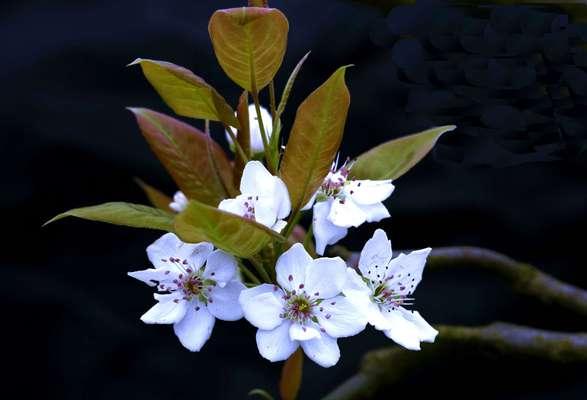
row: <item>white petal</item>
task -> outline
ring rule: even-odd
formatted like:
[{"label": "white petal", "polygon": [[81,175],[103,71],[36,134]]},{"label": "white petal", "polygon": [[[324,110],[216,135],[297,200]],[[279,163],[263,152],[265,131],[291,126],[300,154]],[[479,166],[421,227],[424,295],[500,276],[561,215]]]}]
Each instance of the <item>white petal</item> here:
[{"label": "white petal", "polygon": [[312,227],[316,243],[316,251],[318,255],[323,255],[327,245],[333,245],[346,236],[348,229],[334,225],[327,217],[330,212],[331,205],[334,199],[328,199],[328,200],[316,203],[313,208],[313,223]]},{"label": "white petal", "polygon": [[187,260],[190,267],[196,270],[203,266],[206,261],[213,253],[214,247],[211,243],[206,242],[202,242],[195,245],[192,253]]},{"label": "white petal", "polygon": [[363,211],[366,216],[366,222],[378,222],[386,218],[390,217],[389,211],[387,209],[382,203],[374,203],[376,204],[362,205],[357,206]]},{"label": "white petal", "polygon": [[191,351],[199,351],[211,335],[215,322],[215,318],[208,311],[206,307],[197,305],[195,303],[191,303],[183,319],[174,325],[174,332],[184,347]]},{"label": "white petal", "polygon": [[162,295],[159,299],[161,300],[152,307],[144,314],[141,316],[141,320],[145,323],[150,324],[171,324],[180,321],[186,313],[187,305],[186,301],[178,301],[176,302],[171,299],[163,299]]},{"label": "white petal", "polygon": [[403,315],[405,319],[413,323],[419,332],[419,337],[420,341],[432,343],[434,342],[437,335],[438,335],[438,331],[425,321],[418,311],[413,311],[407,310],[402,307],[399,308]]},{"label": "white petal", "polygon": [[312,261],[311,256],[307,253],[302,244],[297,243],[292,246],[277,259],[276,268],[277,281],[282,288],[288,291],[299,290],[299,286],[304,284],[306,279],[306,268]]},{"label": "white petal", "polygon": [[292,341],[296,340],[301,341],[309,340],[321,337],[320,331],[314,327],[310,326],[303,326],[295,322],[290,325],[289,334],[290,338]]},{"label": "white petal", "polygon": [[389,279],[386,283],[386,287],[401,295],[409,295],[413,293],[421,280],[427,257],[431,250],[430,247],[412,252],[406,255],[405,254],[401,254],[390,262],[389,267]]},{"label": "white petal", "polygon": [[385,318],[389,321],[391,328],[383,331],[386,336],[407,349],[414,350],[420,350],[420,332],[415,324],[405,319],[401,311],[397,308],[394,310],[390,309],[384,312]]},{"label": "white petal", "polygon": [[311,296],[326,299],[336,296],[341,293],[345,285],[347,279],[346,264],[340,257],[330,258],[323,257],[314,260],[307,264],[304,285],[304,290]]},{"label": "white petal", "polygon": [[367,318],[369,323],[377,329],[380,330],[386,330],[392,328],[392,323],[387,319],[385,314],[386,312],[381,309],[378,305],[370,301],[368,305],[365,309],[365,314]]},{"label": "white petal", "polygon": [[190,244],[182,242],[174,233],[167,233],[154,242],[154,243],[147,247],[147,254],[149,259],[154,266],[158,268],[164,268],[167,266],[169,257],[179,258],[181,260],[187,259],[198,245],[199,244]]},{"label": "white petal", "polygon": [[186,208],[188,204],[188,200],[184,193],[180,191],[177,191],[174,196],[172,201],[169,205],[169,206],[173,211],[178,212],[182,212]]},{"label": "white petal", "polygon": [[302,207],[301,211],[306,211],[310,209],[311,209],[315,202],[318,191],[316,191],[312,196],[308,202]]},{"label": "white petal", "polygon": [[246,287],[240,282],[234,280],[229,282],[223,287],[217,287],[213,288],[210,294],[210,299],[207,306],[210,313],[218,319],[228,321],[234,321],[243,317],[243,311],[239,301],[240,294]]},{"label": "white petal", "polygon": [[367,216],[357,205],[351,198],[341,199],[336,198],[332,203],[330,211],[327,218],[335,225],[346,228],[359,226],[366,221]]},{"label": "white petal", "polygon": [[243,195],[264,195],[271,196],[274,191],[274,187],[275,183],[274,178],[261,162],[254,160],[248,162],[244,167],[240,185],[240,190]]},{"label": "white petal", "polygon": [[343,189],[345,194],[358,204],[365,205],[373,204],[381,202],[388,198],[392,194],[394,187],[390,180],[352,180],[347,182]]},{"label": "white petal", "polygon": [[150,269],[128,272],[127,275],[130,276],[147,284],[150,286],[154,286],[157,284],[154,282],[162,282],[173,281],[171,280],[176,279],[180,272],[175,266],[170,263],[168,267],[169,268]]},{"label": "white petal", "polygon": [[254,203],[255,217],[256,222],[270,228],[274,225],[277,219],[277,213],[276,206],[274,198],[264,196],[260,196]]},{"label": "white petal", "polygon": [[[363,276],[370,280],[383,280],[387,275],[387,273],[391,269],[387,266],[392,259],[392,252],[391,243],[388,239],[386,234],[382,229],[377,229],[374,233],[371,239],[366,242],[361,252],[358,266]],[[380,278],[377,278],[377,274],[379,274]]]},{"label": "white petal", "polygon": [[274,231],[280,233],[287,225],[287,221],[283,220],[277,220],[273,226],[270,228]]},{"label": "white petal", "polygon": [[284,295],[283,291],[274,285],[267,284],[263,284],[253,288],[243,290],[240,295],[239,300],[243,310],[245,318],[253,325],[258,328],[266,330],[273,329],[282,323],[283,319],[279,316],[283,311],[284,303],[282,297]]},{"label": "white petal", "polygon": [[319,321],[320,325],[326,332],[330,336],[335,338],[353,336],[364,330],[367,322],[366,316],[359,311],[352,303],[343,296],[338,296],[324,301],[318,306],[318,311],[316,315]]},{"label": "white petal", "polygon": [[[253,153],[260,153],[264,151],[264,148],[262,136],[259,125],[258,118],[254,104],[250,104],[248,109],[249,121],[250,138],[251,144],[251,149]],[[272,131],[272,120],[271,115],[264,107],[260,106],[260,112],[265,132],[267,136],[267,140],[271,139]]]},{"label": "white petal", "polygon": [[237,263],[234,257],[227,253],[221,250],[216,250],[208,255],[204,272],[204,277],[217,281],[218,286],[223,287],[226,283],[230,281],[235,277],[237,268]]},{"label": "white petal", "polygon": [[274,189],[273,197],[275,200],[277,215],[277,219],[284,219],[290,214],[291,210],[291,203],[289,193],[287,187],[283,181],[278,177],[274,177],[275,184]]},{"label": "white petal", "polygon": [[336,364],[340,357],[340,351],[336,340],[327,335],[322,335],[321,338],[301,342],[301,345],[306,355],[320,366],[327,368]]},{"label": "white petal", "polygon": [[245,215],[245,210],[243,206],[243,201],[239,198],[243,195],[239,195],[234,199],[225,199],[220,202],[218,206],[218,209],[235,214],[241,216]]},{"label": "white petal", "polygon": [[288,320],[284,322],[272,330],[264,330],[260,329],[257,331],[256,338],[257,345],[261,356],[273,362],[286,360],[299,346],[297,341],[292,341],[289,336],[289,329],[291,324]]},{"label": "white petal", "polygon": [[356,271],[354,268],[347,267],[346,271],[347,275],[347,279],[345,285],[343,289],[343,293],[348,296],[348,293],[352,293],[357,292],[362,293],[368,296],[371,295],[371,290]]}]

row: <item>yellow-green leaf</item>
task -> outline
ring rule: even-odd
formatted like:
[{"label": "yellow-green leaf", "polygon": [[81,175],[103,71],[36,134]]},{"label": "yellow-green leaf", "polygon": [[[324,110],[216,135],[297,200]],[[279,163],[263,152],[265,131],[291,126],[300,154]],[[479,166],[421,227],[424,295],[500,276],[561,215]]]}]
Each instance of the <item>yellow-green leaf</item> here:
[{"label": "yellow-green leaf", "polygon": [[183,241],[192,243],[204,241],[211,242],[217,247],[237,256],[247,258],[256,254],[273,239],[283,242],[285,239],[277,233],[266,227],[255,222],[196,201],[190,201],[188,207],[175,218],[175,232]]},{"label": "yellow-green leaf", "polygon": [[278,9],[255,7],[242,7],[215,11],[209,22],[209,33],[217,59],[225,72],[237,85],[250,92],[257,92],[270,83],[281,65],[286,48],[289,26],[286,17]]},{"label": "yellow-green leaf", "polygon": [[279,387],[280,395],[282,400],[295,400],[298,394],[302,379],[303,360],[304,354],[299,347],[286,361],[282,369],[281,380],[280,378]]},{"label": "yellow-green leaf", "polygon": [[388,141],[375,147],[359,156],[351,169],[352,176],[357,179],[370,179],[374,180],[395,179],[401,176],[421,160],[433,147],[436,143],[439,137],[446,132],[454,130],[457,126],[451,125],[434,128],[415,134]]},{"label": "yellow-green leaf", "polygon": [[215,206],[233,190],[232,167],[222,148],[208,135],[193,127],[178,120],[157,112],[142,108],[130,108],[137,119],[140,129],[153,151],[170,174],[178,186],[188,198],[195,199]]},{"label": "yellow-green leaf", "polygon": [[183,116],[222,122],[233,127],[240,127],[233,110],[222,96],[210,85],[191,71],[187,69],[168,62],[138,58],[129,65],[140,65],[144,74],[147,79],[163,99],[176,114]]},{"label": "yellow-green leaf", "polygon": [[157,208],[165,211],[172,212],[169,206],[172,201],[172,199],[164,193],[150,185],[146,183],[140,179],[136,178],[135,181],[141,188],[147,197],[150,203]]},{"label": "yellow-green leaf", "polygon": [[94,206],[73,209],[58,215],[44,224],[45,225],[67,217],[75,217],[88,220],[139,228],[145,228],[169,231],[173,231],[173,215],[167,212],[148,206],[122,202],[112,202]]},{"label": "yellow-green leaf", "polygon": [[330,169],[340,145],[342,138],[348,110],[350,103],[350,95],[345,82],[345,71],[347,67],[341,67],[331,75],[329,79],[306,98],[298,108],[293,126],[286,147],[280,171],[289,191],[293,209],[298,210],[303,207],[320,185]]}]

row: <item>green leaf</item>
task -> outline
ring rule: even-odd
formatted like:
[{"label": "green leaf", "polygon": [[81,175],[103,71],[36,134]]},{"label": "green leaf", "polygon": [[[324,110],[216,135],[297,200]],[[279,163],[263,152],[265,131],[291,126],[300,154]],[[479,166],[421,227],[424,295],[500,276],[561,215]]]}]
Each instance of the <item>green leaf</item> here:
[{"label": "green leaf", "polygon": [[262,249],[273,239],[283,242],[285,240],[282,236],[268,228],[255,222],[196,201],[190,201],[188,207],[175,218],[175,232],[183,241],[193,243],[205,241],[213,243],[217,247],[239,257],[246,258],[256,254]]},{"label": "green leaf", "polygon": [[169,231],[173,231],[173,215],[167,212],[148,206],[122,202],[112,202],[94,206],[73,209],[58,215],[44,224],[44,226],[51,223],[66,217],[76,217],[88,220],[139,228],[145,228]]},{"label": "green leaf", "polygon": [[222,148],[207,135],[196,128],[163,114],[143,108],[131,108],[142,132],[153,151],[170,174],[178,186],[188,198],[195,199],[215,206],[228,195],[228,191],[233,190],[232,173],[232,167]]},{"label": "green leaf", "polygon": [[140,179],[136,178],[135,181],[141,188],[144,192],[148,199],[151,204],[157,208],[170,212],[172,212],[168,205],[172,202],[172,199],[164,193],[154,187],[149,185]]},{"label": "green leaf", "polygon": [[[250,158],[251,156],[250,133],[248,107],[248,93],[244,90],[241,96],[240,96],[237,108],[237,116],[240,124],[240,128],[237,134],[237,141],[243,150],[246,156]],[[237,150],[235,153],[234,182],[240,182],[246,162]]]},{"label": "green leaf", "polygon": [[345,72],[347,67],[341,67],[323,84],[307,97],[297,110],[295,119],[285,151],[281,167],[281,176],[288,188],[292,202],[293,209],[298,210],[304,206],[321,184],[331,167],[341,142],[350,101],[350,95],[345,82]]},{"label": "green leaf", "polygon": [[182,116],[223,122],[228,125],[238,128],[239,124],[232,109],[221,95],[209,84],[189,70],[168,62],[138,58],[129,65],[140,65],[144,74],[147,79],[163,99],[175,113]]},{"label": "green leaf", "polygon": [[359,156],[353,165],[351,171],[351,175],[357,179],[370,179],[374,180],[395,179],[401,176],[421,160],[433,147],[440,136],[446,132],[454,130],[457,126],[451,125],[434,128],[415,134],[388,141],[375,147]]},{"label": "green leaf", "polygon": [[299,347],[286,361],[282,369],[281,380],[280,378],[279,387],[280,395],[282,400],[296,400],[301,385],[302,377],[303,361],[304,353]]},{"label": "green leaf", "polygon": [[286,17],[278,9],[253,7],[242,7],[215,11],[211,18],[208,29],[216,56],[223,70],[234,82],[244,89],[253,93],[258,92],[270,83],[281,65],[286,48],[289,26]]}]

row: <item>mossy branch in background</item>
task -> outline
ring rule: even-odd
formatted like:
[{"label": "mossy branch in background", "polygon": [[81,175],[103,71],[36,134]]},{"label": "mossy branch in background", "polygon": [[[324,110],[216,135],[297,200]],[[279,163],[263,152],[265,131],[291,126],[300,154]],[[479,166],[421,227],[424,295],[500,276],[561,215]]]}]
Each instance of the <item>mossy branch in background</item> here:
[{"label": "mossy branch in background", "polygon": [[419,352],[413,352],[397,347],[390,347],[372,351],[364,356],[359,372],[353,376],[325,397],[323,400],[349,400],[373,398],[383,388],[399,382],[425,364],[451,354],[456,347],[460,352],[464,350],[478,354],[492,354],[498,357],[503,356],[526,358],[562,363],[574,363],[587,362],[587,334],[583,333],[574,334],[541,330],[512,324],[496,322],[482,327],[438,326],[439,334],[435,344],[426,346]]}]

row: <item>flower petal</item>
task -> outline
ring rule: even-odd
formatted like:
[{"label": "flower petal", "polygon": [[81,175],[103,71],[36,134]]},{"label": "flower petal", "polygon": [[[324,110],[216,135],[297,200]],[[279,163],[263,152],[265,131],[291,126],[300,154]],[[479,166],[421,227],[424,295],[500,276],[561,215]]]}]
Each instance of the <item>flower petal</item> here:
[{"label": "flower petal", "polygon": [[156,295],[156,297],[159,301],[144,314],[141,316],[141,320],[145,323],[150,324],[171,324],[180,321],[186,313],[187,307],[187,303],[184,301],[173,301],[178,300],[176,294],[162,295]]},{"label": "flower petal", "polygon": [[381,202],[388,198],[392,193],[394,189],[394,186],[390,180],[352,180],[347,182],[343,189],[345,194],[358,204],[365,205],[373,204]]},{"label": "flower petal", "polygon": [[271,228],[275,223],[277,219],[276,201],[274,198],[266,196],[259,196],[257,200],[254,203],[255,217],[255,221],[267,227]]},{"label": "flower petal", "polygon": [[209,249],[210,253],[214,247],[208,243],[191,244],[182,242],[174,233],[167,233],[154,242],[154,243],[147,247],[147,255],[152,264],[157,268],[163,268],[168,267],[169,261],[169,257],[177,258],[181,260],[188,259],[198,246]]},{"label": "flower petal", "polygon": [[310,326],[303,326],[295,322],[291,324],[289,331],[289,336],[292,341],[297,340],[302,341],[309,340],[321,337],[320,331],[314,327]]},{"label": "flower petal", "polygon": [[379,273],[381,280],[387,276],[387,272],[391,269],[387,266],[392,259],[392,251],[391,244],[385,232],[381,229],[377,229],[374,233],[371,239],[366,242],[361,252],[358,267],[364,277],[370,280],[375,280]]},{"label": "flower petal", "polygon": [[323,257],[311,261],[306,267],[304,289],[309,295],[323,299],[328,299],[341,293],[345,285],[347,279],[346,264],[340,257],[330,258]]},{"label": "flower petal", "polygon": [[316,314],[321,327],[325,330],[328,335],[334,338],[353,336],[364,330],[367,322],[366,316],[359,311],[356,306],[343,296],[338,296],[324,301],[319,305],[319,310]]},{"label": "flower petal", "polygon": [[327,217],[330,212],[331,205],[334,200],[332,199],[316,203],[313,208],[313,221],[312,226],[316,244],[316,251],[318,255],[323,255],[327,245],[333,245],[346,236],[348,229],[334,225]]},{"label": "flower petal", "polygon": [[343,289],[343,293],[349,297],[349,293],[353,293],[357,292],[368,296],[372,294],[371,290],[356,271],[354,268],[347,267],[346,271],[347,275],[347,279],[345,285]]},{"label": "flower petal", "polygon": [[248,162],[244,167],[240,185],[240,190],[243,195],[264,195],[271,196],[274,191],[274,183],[275,185],[274,177],[265,167],[260,161],[253,160]]},{"label": "flower petal", "polygon": [[243,290],[238,298],[242,308],[246,319],[253,325],[258,328],[266,330],[270,330],[275,328],[283,322],[280,316],[283,310],[284,305],[282,297],[284,292],[275,285],[263,284],[252,288]]},{"label": "flower petal", "polygon": [[197,305],[191,302],[184,318],[180,321],[174,324],[174,332],[184,347],[191,351],[199,351],[211,335],[215,323],[215,319],[213,315],[209,313],[205,306]]},{"label": "flower petal", "polygon": [[287,221],[283,220],[277,220],[273,226],[270,228],[274,231],[280,233],[287,225]]},{"label": "flower petal", "polygon": [[[264,151],[264,145],[255,106],[254,104],[250,104],[248,108],[251,149],[253,153],[260,153]],[[265,132],[267,136],[267,140],[271,139],[272,131],[272,126],[273,124],[271,114],[264,107],[260,106],[260,112]]]},{"label": "flower petal", "polygon": [[175,266],[170,263],[167,268],[151,269],[136,271],[128,272],[127,275],[143,282],[150,286],[154,286],[157,284],[155,282],[161,283],[162,282],[173,281],[171,280],[176,279],[180,272]]},{"label": "flower petal", "polygon": [[390,324],[391,328],[383,331],[386,336],[407,349],[414,350],[420,350],[420,332],[415,324],[405,318],[400,310],[396,308],[387,310],[388,311],[383,314]]},{"label": "flower petal", "polygon": [[336,340],[327,335],[322,335],[321,338],[301,342],[301,345],[306,355],[320,366],[327,368],[336,364],[340,357],[340,351]]},{"label": "flower petal", "polygon": [[357,205],[351,198],[346,198],[344,199],[335,199],[332,203],[330,211],[328,215],[328,220],[337,226],[346,228],[359,226],[366,221],[367,215]]},{"label": "flower petal", "polygon": [[225,199],[220,202],[217,209],[241,216],[244,215],[246,210],[244,208],[242,199],[240,194],[237,198],[231,199]]},{"label": "flower petal", "polygon": [[412,294],[415,290],[422,278],[423,270],[426,264],[426,259],[431,250],[429,247],[421,250],[414,251],[406,255],[402,254],[392,260],[389,266],[389,280],[385,283],[386,287],[392,290],[397,294],[406,296]]},{"label": "flower petal", "polygon": [[363,211],[366,216],[366,222],[378,222],[386,218],[390,217],[389,211],[387,209],[382,203],[374,203],[376,204],[362,205],[357,206]]},{"label": "flower petal", "polygon": [[223,287],[236,276],[237,263],[234,257],[227,253],[221,250],[216,250],[208,255],[203,275],[206,278],[211,279],[217,282],[218,286]]},{"label": "flower petal", "polygon": [[307,253],[302,244],[297,243],[292,246],[277,259],[276,268],[277,281],[282,288],[288,291],[299,290],[299,286],[305,283],[306,277],[306,268],[312,261],[311,256]]},{"label": "flower petal", "polygon": [[239,301],[240,293],[246,288],[240,281],[232,280],[223,287],[218,287],[213,288],[210,294],[210,299],[207,306],[210,313],[215,317],[221,320],[230,321],[234,321],[243,317],[243,311]]},{"label": "flower petal", "polygon": [[289,336],[289,331],[291,322],[285,320],[284,322],[272,330],[264,330],[260,329],[257,331],[256,338],[257,345],[261,356],[273,362],[286,360],[297,349],[299,345],[297,341],[292,341]]},{"label": "flower petal", "polygon": [[291,210],[291,203],[289,193],[287,187],[283,181],[278,177],[274,177],[275,183],[273,197],[275,200],[277,215],[277,219],[284,219],[290,214]]},{"label": "flower petal", "polygon": [[188,200],[187,198],[182,191],[178,191],[174,194],[173,201],[169,204],[169,208],[178,213],[183,211],[187,206],[188,204]]},{"label": "flower petal", "polygon": [[434,342],[437,335],[438,335],[438,331],[425,321],[418,311],[407,310],[402,307],[399,308],[403,315],[405,319],[413,323],[419,332],[419,337],[421,341],[432,343]]}]

